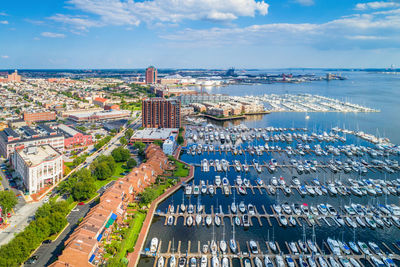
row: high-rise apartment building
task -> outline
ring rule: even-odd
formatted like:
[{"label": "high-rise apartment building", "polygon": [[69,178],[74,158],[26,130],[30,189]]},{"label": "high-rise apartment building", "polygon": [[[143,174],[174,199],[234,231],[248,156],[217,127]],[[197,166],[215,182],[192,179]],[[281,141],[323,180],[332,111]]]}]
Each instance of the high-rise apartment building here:
[{"label": "high-rise apartment building", "polygon": [[148,128],[180,128],[181,124],[180,101],[175,100],[171,99],[157,98],[151,98],[143,100],[142,105],[142,126]]},{"label": "high-rise apartment building", "polygon": [[146,69],[146,84],[153,84],[157,83],[157,69],[155,67],[151,66]]}]

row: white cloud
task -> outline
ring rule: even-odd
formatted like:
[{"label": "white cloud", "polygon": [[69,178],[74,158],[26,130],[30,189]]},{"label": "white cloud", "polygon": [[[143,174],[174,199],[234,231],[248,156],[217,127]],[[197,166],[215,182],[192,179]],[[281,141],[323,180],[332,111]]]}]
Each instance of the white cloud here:
[{"label": "white cloud", "polygon": [[75,17],[59,14],[49,18],[56,21],[87,29],[89,27],[109,25],[126,25],[137,26],[142,22],[154,24],[157,23],[177,23],[186,20],[202,20],[225,21],[231,21],[241,17],[253,17],[257,14],[265,16],[268,12],[269,5],[263,1],[249,0],[168,0],[136,1],[130,0],[126,1],[120,0],[69,0],[68,3],[74,8],[85,12],[91,14],[99,16],[99,21],[95,22],[83,17]]},{"label": "white cloud", "polygon": [[10,23],[6,20],[2,20],[4,21],[0,21],[0,24],[3,24],[6,25]]},{"label": "white cloud", "polygon": [[400,13],[394,13],[384,14],[376,12],[369,14],[356,14],[329,21],[325,23],[317,24],[304,23],[300,24],[280,23],[255,25],[244,27],[216,27],[209,29],[185,29],[172,34],[165,34],[160,37],[166,39],[173,43],[183,42],[187,44],[196,44],[206,46],[220,46],[240,44],[259,45],[281,45],[285,46],[300,45],[313,46],[323,49],[327,49],[341,47],[348,49],[353,47],[374,48],[387,47],[400,48]]},{"label": "white cloud", "polygon": [[73,16],[61,14],[57,14],[48,18],[51,19],[51,20],[62,23],[71,25],[75,28],[82,31],[86,31],[88,28],[97,26],[101,26],[104,24],[91,20],[84,16]]},{"label": "white cloud", "polygon": [[0,16],[8,16],[8,14],[4,12],[0,12]]},{"label": "white cloud", "polygon": [[54,38],[64,38],[65,36],[65,34],[59,33],[47,32],[43,32],[42,31],[41,36],[45,37]]},{"label": "white cloud", "polygon": [[309,6],[314,5],[315,1],[314,3],[314,0],[295,0],[295,2],[305,6]]},{"label": "white cloud", "polygon": [[10,58],[9,57],[8,55],[2,55],[1,58],[6,59]]},{"label": "white cloud", "polygon": [[360,3],[356,4],[355,9],[356,10],[362,10],[375,9],[392,8],[399,7],[400,5],[400,3],[393,2],[375,1],[376,2]]}]

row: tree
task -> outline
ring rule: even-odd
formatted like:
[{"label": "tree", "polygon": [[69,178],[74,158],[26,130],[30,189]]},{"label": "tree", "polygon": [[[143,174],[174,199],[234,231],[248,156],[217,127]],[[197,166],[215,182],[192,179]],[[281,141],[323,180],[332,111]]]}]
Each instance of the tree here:
[{"label": "tree", "polygon": [[161,140],[155,140],[153,143],[158,146],[162,147],[163,143]]},{"label": "tree", "polygon": [[177,142],[180,146],[181,145],[184,143],[184,139],[182,135],[178,135]]},{"label": "tree", "polygon": [[93,171],[93,173],[94,177],[99,180],[104,180],[110,178],[113,172],[111,170],[106,162],[101,162],[97,164],[96,165]]},{"label": "tree", "polygon": [[92,197],[96,190],[96,188],[93,182],[87,181],[80,181],[76,183],[72,191],[72,195],[75,200],[78,201],[83,201],[88,199],[91,197]]},{"label": "tree", "polygon": [[116,162],[123,162],[127,161],[130,157],[130,153],[129,150],[121,147],[114,149],[111,153],[112,156]]},{"label": "tree", "polygon": [[128,143],[125,137],[121,137],[119,141],[122,145],[126,145]]},{"label": "tree", "polygon": [[134,147],[140,150],[145,150],[143,149],[147,146],[142,142],[138,142],[138,141],[134,143]]},{"label": "tree", "polygon": [[0,206],[2,207],[3,211],[3,213],[8,213],[18,202],[17,198],[14,193],[13,191],[1,191],[0,194]]},{"label": "tree", "polygon": [[50,233],[50,235],[57,233],[62,230],[65,225],[67,224],[67,220],[64,215],[58,212],[54,213],[53,213],[48,216],[48,221]]},{"label": "tree", "polygon": [[137,163],[135,159],[134,158],[130,158],[126,163],[127,167],[130,169],[137,166]]},{"label": "tree", "polygon": [[141,195],[141,203],[146,204],[146,205],[152,202],[157,196],[157,192],[152,188],[146,188]]},{"label": "tree", "polygon": [[129,140],[132,136],[134,132],[133,129],[129,128],[125,133],[125,137]]}]

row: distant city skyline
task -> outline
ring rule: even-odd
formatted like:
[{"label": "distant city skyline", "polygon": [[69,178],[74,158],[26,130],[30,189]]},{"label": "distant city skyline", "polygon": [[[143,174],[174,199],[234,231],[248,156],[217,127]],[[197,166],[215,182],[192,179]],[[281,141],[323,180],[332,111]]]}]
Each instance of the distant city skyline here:
[{"label": "distant city skyline", "polygon": [[0,43],[0,69],[141,69],[153,65],[160,70],[168,68],[183,68],[226,69],[232,66],[238,69],[305,68],[387,68],[400,66],[400,1],[323,0],[199,0],[195,1],[169,0],[136,1],[130,0],[75,0],[55,1],[50,0],[36,1],[21,0],[17,1],[5,1],[0,8],[0,35],[4,37]]}]

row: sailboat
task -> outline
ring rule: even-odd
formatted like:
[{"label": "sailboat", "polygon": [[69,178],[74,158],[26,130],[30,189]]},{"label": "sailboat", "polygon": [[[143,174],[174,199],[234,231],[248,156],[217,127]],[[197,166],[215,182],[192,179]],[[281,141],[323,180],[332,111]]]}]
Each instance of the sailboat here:
[{"label": "sailboat", "polygon": [[235,238],[235,223],[233,223],[232,226],[233,227],[232,234],[232,239],[230,239],[229,243],[231,251],[232,251],[232,253],[236,254],[237,252],[237,244]]},{"label": "sailboat", "polygon": [[223,237],[221,241],[220,242],[220,248],[223,253],[226,253],[227,248],[227,244],[225,240],[225,223],[223,226]]}]

